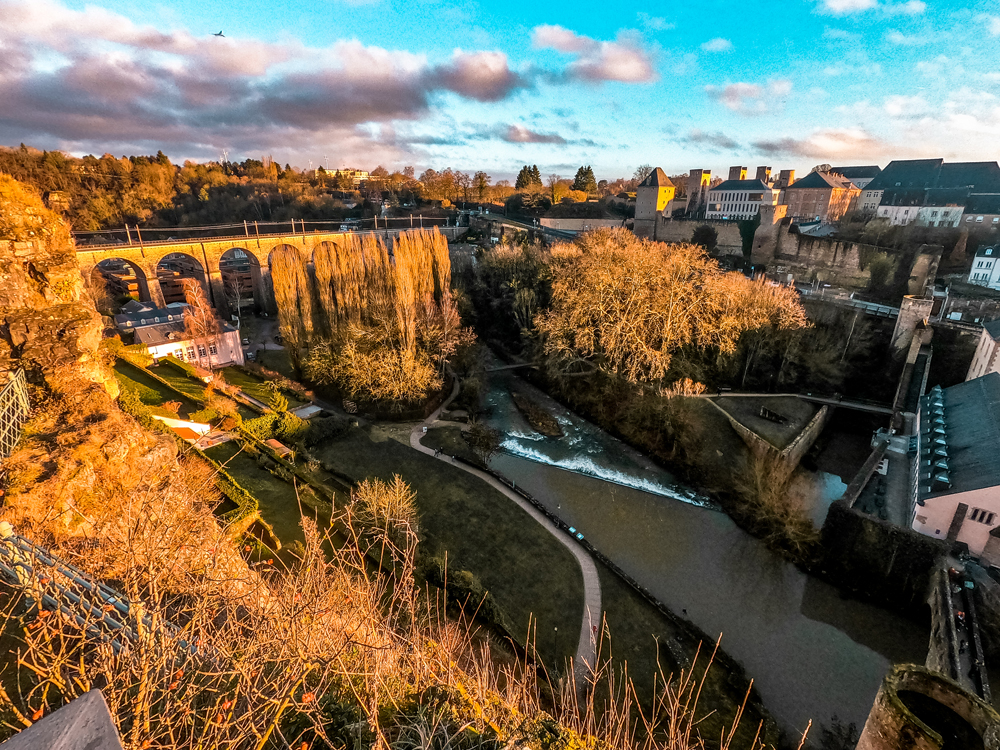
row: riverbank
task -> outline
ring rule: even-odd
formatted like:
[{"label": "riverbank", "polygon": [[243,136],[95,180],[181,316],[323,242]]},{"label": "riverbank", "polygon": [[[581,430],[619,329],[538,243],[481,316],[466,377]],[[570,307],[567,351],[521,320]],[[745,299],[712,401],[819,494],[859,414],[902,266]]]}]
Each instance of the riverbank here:
[{"label": "riverbank", "polygon": [[[657,464],[571,412],[522,380],[522,385],[559,420],[567,436],[557,441],[535,434],[507,399],[509,373],[495,373],[487,393],[488,423],[508,435],[507,453],[496,456],[490,464],[537,497],[679,616],[706,634],[722,634],[722,646],[753,678],[765,704],[789,733],[801,732],[809,720],[831,725],[833,717],[862,726],[885,671],[898,660],[922,663],[926,655],[926,632],[909,620],[864,603],[844,600],[836,589],[809,576],[774,553]],[[614,475],[618,483],[609,485],[599,474]]]}]

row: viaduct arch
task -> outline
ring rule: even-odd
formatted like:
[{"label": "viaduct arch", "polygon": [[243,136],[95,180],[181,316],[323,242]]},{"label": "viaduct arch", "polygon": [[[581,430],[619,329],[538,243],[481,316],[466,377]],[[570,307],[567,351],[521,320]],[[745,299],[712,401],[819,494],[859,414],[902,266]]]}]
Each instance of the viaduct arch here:
[{"label": "viaduct arch", "polygon": [[[165,306],[165,301],[157,271],[166,256],[181,254],[196,260],[201,267],[213,306],[221,312],[233,312],[227,298],[223,270],[220,266],[223,256],[232,250],[241,250],[247,255],[254,270],[254,299],[259,306],[271,313],[276,311],[269,261],[272,251],[283,245],[291,246],[300,253],[304,265],[311,267],[314,249],[324,242],[341,243],[349,233],[342,232],[312,233],[216,238],[194,241],[188,240],[97,246],[81,246],[77,248],[77,258],[81,273],[88,277],[96,271],[96,266],[103,261],[115,259],[127,262],[143,274],[150,301],[158,306]],[[467,232],[467,228],[439,227],[439,231],[451,240]],[[404,230],[383,230],[364,234],[375,234],[389,241]]]}]

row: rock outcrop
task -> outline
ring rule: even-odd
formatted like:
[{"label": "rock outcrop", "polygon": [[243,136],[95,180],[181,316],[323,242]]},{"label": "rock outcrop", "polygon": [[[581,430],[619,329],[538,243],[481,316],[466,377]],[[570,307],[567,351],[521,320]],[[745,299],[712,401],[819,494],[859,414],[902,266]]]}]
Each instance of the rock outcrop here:
[{"label": "rock outcrop", "polygon": [[57,215],[46,208],[40,198],[8,176],[0,175],[0,370],[24,369],[31,380],[58,392],[71,383],[90,382],[100,384],[111,397],[117,396],[118,384],[99,353],[103,324],[83,283],[75,257],[75,249],[69,230]]}]

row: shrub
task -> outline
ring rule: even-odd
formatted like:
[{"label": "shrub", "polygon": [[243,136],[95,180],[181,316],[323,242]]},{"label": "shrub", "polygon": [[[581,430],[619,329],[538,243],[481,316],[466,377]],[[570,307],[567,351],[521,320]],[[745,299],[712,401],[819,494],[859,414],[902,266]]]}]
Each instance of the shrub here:
[{"label": "shrub", "polygon": [[248,420],[244,420],[241,426],[242,431],[254,438],[261,441],[265,441],[275,436],[275,425],[276,419],[274,414],[266,414],[262,416]]},{"label": "shrub", "polygon": [[210,408],[206,408],[201,410],[194,412],[189,415],[189,420],[194,422],[205,423],[212,423],[219,419],[219,414],[214,410]]}]

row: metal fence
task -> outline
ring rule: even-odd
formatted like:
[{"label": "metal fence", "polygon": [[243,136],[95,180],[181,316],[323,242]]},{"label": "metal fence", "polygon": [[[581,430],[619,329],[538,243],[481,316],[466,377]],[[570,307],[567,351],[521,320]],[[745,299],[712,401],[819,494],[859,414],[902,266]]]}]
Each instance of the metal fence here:
[{"label": "metal fence", "polygon": [[6,458],[12,453],[21,435],[21,429],[30,414],[30,404],[25,376],[23,370],[18,370],[12,374],[9,381],[0,394],[0,459]]}]

